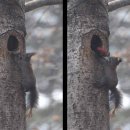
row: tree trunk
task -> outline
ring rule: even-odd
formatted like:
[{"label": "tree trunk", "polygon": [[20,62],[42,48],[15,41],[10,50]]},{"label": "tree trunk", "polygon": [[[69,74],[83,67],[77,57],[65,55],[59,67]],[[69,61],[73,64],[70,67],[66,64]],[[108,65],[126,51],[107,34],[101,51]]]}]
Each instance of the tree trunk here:
[{"label": "tree trunk", "polygon": [[68,3],[67,13],[68,21],[68,39],[68,45],[67,49],[68,59],[68,80],[67,101],[68,99],[67,106],[67,112],[68,118],[67,122],[68,126],[68,130],[109,130],[109,116],[108,91],[103,88],[97,88],[98,84],[96,82],[98,78],[102,76],[103,69],[92,49],[91,46],[93,44],[92,40],[94,37],[94,35],[99,38],[102,42],[102,46],[108,50],[108,38],[109,34],[108,21],[108,12],[107,7],[108,0],[70,0]]},{"label": "tree trunk", "polygon": [[23,0],[0,0],[0,51],[0,130],[26,130],[25,115],[25,102],[24,95],[23,91],[21,87],[21,73],[17,63],[12,57],[12,53],[24,53],[25,51],[25,38],[24,40],[25,34],[25,24],[24,7],[25,1]]}]

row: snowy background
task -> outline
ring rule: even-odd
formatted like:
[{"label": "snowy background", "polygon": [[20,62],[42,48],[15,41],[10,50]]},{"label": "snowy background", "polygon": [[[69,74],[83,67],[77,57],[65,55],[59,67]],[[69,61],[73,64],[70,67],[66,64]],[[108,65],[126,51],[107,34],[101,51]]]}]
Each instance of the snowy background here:
[{"label": "snowy background", "polygon": [[62,77],[62,71],[63,71],[62,67],[62,63],[63,57],[62,52],[62,32],[63,30],[62,25],[63,19],[62,21],[63,14],[62,9],[62,5],[56,5],[54,6],[45,6],[27,13],[26,14],[26,28],[27,32],[26,41],[26,51],[29,52],[36,52],[36,55],[32,57],[32,61],[31,59],[33,69],[36,77],[37,83],[37,88],[39,93],[39,97],[38,106],[37,108],[33,110],[33,117],[28,119],[27,120],[27,130],[62,130],[62,118],[63,106],[62,108],[63,103],[62,101],[63,97],[62,88],[63,84]]}]

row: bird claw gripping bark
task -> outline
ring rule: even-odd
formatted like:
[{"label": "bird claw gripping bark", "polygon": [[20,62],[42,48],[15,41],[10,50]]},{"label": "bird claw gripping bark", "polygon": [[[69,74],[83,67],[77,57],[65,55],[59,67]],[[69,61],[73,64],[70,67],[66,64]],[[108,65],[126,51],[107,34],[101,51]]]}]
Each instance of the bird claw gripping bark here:
[{"label": "bird claw gripping bark", "polygon": [[29,108],[26,112],[26,116],[27,118],[31,118],[32,116],[32,108]]}]

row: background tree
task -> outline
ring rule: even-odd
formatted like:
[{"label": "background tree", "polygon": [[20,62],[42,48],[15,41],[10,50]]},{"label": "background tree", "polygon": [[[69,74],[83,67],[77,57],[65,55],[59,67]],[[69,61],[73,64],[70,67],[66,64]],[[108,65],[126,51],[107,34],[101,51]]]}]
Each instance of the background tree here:
[{"label": "background tree", "polygon": [[101,40],[104,48],[108,49],[108,38],[109,34],[108,21],[108,8],[110,12],[111,11],[124,6],[130,4],[128,0],[124,1],[118,0],[110,2],[108,7],[108,1],[100,0],[77,1],[73,1],[69,0],[68,5],[67,11],[68,17],[68,46],[67,50],[68,58],[68,90],[67,94],[68,102],[68,130],[77,130],[81,129],[92,130],[109,130],[109,119],[108,114],[109,110],[108,103],[108,93],[102,89],[97,89],[95,86],[95,82],[97,78],[101,76],[102,68],[98,61],[95,57],[91,47],[92,43],[93,44],[92,40],[94,35],[98,36]]},{"label": "background tree", "polygon": [[130,74],[130,66],[129,68],[130,60],[129,50],[130,48],[130,39],[129,35],[130,25],[129,18],[130,20],[130,6],[126,6],[122,8],[120,8],[111,12],[109,12],[109,20],[110,34],[111,32],[109,39],[109,47],[112,56],[117,56],[122,58],[123,60],[124,61],[120,64],[118,70],[117,68],[117,72],[119,80],[118,85],[117,87],[121,90],[123,99],[122,101],[122,105],[121,109],[118,110],[115,117],[111,120],[110,121],[111,130],[116,130],[120,128],[122,130],[126,130],[130,128],[129,121],[130,123],[130,114],[129,116],[130,110],[130,106],[129,102],[130,98],[130,80],[129,82]]},{"label": "background tree", "polygon": [[62,77],[62,62],[63,58],[62,55],[63,51],[62,44],[63,39],[62,38],[62,33],[63,29],[62,24],[63,19],[62,4],[57,4],[59,5],[49,6],[44,6],[40,8],[26,13],[25,18],[26,18],[25,23],[27,31],[26,42],[26,48],[27,52],[36,52],[36,55],[32,57],[32,61],[33,69],[34,70],[37,81],[37,86],[39,93],[40,97],[39,98],[39,104],[37,108],[33,110],[33,115],[31,119],[27,119],[27,129],[31,130],[34,128],[40,130],[45,129],[50,130],[48,129],[53,129],[62,130],[62,112],[63,114],[62,108],[63,110],[62,103],[62,84],[63,86]]}]

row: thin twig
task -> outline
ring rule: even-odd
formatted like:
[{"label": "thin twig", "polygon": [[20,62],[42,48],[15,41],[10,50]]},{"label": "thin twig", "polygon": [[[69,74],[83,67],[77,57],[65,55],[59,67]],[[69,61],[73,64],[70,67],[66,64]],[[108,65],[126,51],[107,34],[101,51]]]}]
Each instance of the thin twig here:
[{"label": "thin twig", "polygon": [[109,12],[113,11],[119,8],[130,5],[130,0],[115,0],[108,3],[108,8]]},{"label": "thin twig", "polygon": [[27,2],[25,5],[25,12],[28,12],[40,7],[44,6],[48,6],[53,5],[62,4],[63,2],[63,0],[32,0],[34,1]]}]

